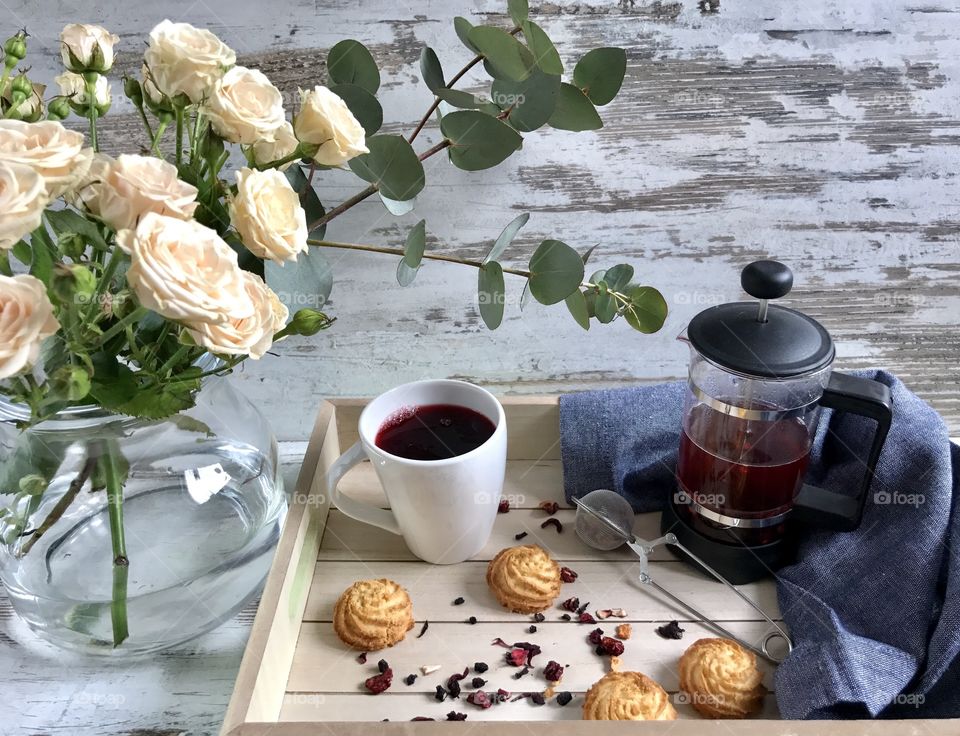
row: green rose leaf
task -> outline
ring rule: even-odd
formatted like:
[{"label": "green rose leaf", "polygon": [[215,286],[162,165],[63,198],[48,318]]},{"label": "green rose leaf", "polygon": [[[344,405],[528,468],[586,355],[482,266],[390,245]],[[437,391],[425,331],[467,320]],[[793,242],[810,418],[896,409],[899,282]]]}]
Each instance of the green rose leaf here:
[{"label": "green rose leaf", "polygon": [[533,254],[529,264],[530,275],[529,284],[532,296],[542,304],[551,305],[563,300],[579,287],[583,279],[584,269],[581,257],[574,249],[561,241],[548,239],[543,241]]},{"label": "green rose leaf", "polygon": [[613,291],[620,291],[628,285],[634,274],[634,270],[632,266],[628,264],[619,264],[607,270],[603,278],[609,289]]},{"label": "green rose leaf", "polygon": [[106,251],[108,247],[96,223],[87,219],[72,209],[46,210],[45,215],[59,240],[64,240],[71,237],[79,237],[98,250]]},{"label": "green rose leaf", "polygon": [[616,301],[608,292],[604,291],[595,295],[594,312],[597,319],[604,324],[611,322],[616,315]]},{"label": "green rose leaf", "polygon": [[454,165],[461,169],[470,171],[486,169],[499,164],[522,146],[522,137],[510,126],[495,118],[478,111],[454,111],[441,119],[441,132],[452,144],[448,149],[449,158]]},{"label": "green rose leaf", "polygon": [[43,225],[33,231],[31,242],[32,246],[31,260],[29,272],[49,287],[51,282],[55,255],[53,246],[50,242],[49,237]]},{"label": "green rose leaf", "polygon": [[265,261],[264,265],[266,282],[288,308],[291,314],[303,308],[322,309],[329,297],[333,284],[332,270],[321,248],[311,247],[304,253],[299,254],[296,264],[279,265],[271,261]]},{"label": "green rose leaf", "polygon": [[489,329],[494,330],[501,324],[504,312],[505,292],[503,271],[501,264],[496,261],[488,261],[479,269],[478,282],[478,292],[479,310],[484,323]]},{"label": "green rose leaf", "polygon": [[411,285],[419,269],[425,249],[426,243],[425,220],[420,220],[408,233],[404,248],[404,255],[398,265],[397,274],[398,283],[405,287]]},{"label": "green rose leaf", "polygon": [[133,416],[151,419],[161,419],[171,416],[194,406],[194,392],[200,388],[200,378],[191,378],[192,374],[200,369],[190,369],[191,373],[184,372],[177,376],[178,381],[157,386],[148,391],[142,390],[137,391],[131,400],[118,407],[118,411]]},{"label": "green rose leaf", "polygon": [[354,116],[364,129],[366,137],[374,135],[381,127],[383,120],[383,113],[382,108],[375,96],[359,85],[353,84],[337,84],[329,89],[342,98]]},{"label": "green rose leaf", "polygon": [[556,108],[548,122],[551,127],[578,132],[588,130],[594,130],[602,127],[602,122],[593,104],[579,88],[567,83],[561,83]]},{"label": "green rose leaf", "polygon": [[420,63],[421,76],[424,82],[430,91],[436,93],[436,90],[445,86],[444,76],[441,64],[437,55],[433,49],[429,47],[424,47],[421,52]]},{"label": "green rose leaf", "polygon": [[583,292],[577,289],[565,298],[565,303],[570,313],[578,324],[585,330],[589,330],[590,326],[590,315],[588,311],[586,301]]},{"label": "green rose leaf", "polygon": [[644,286],[632,286],[626,292],[630,299],[630,303],[624,312],[624,316],[629,325],[640,332],[648,334],[657,332],[663,325],[668,311],[666,301],[660,292],[652,287]]},{"label": "green rose leaf", "polygon": [[[294,164],[284,172],[287,179],[298,196],[305,213],[308,225],[323,217],[325,210],[316,192],[310,184],[300,165]],[[309,233],[309,237],[315,239],[323,239],[325,235],[326,224],[319,226]]]},{"label": "green rose leaf", "polygon": [[329,79],[335,84],[354,84],[361,87],[371,94],[376,94],[380,84],[380,74],[373,56],[363,44],[356,40],[348,39],[339,42],[330,49],[327,59],[327,67]]},{"label": "green rose leaf", "polygon": [[484,260],[484,263],[498,260],[505,250],[513,240],[518,232],[528,221],[530,216],[529,213],[523,213],[510,222],[503,230],[498,237],[494,245],[489,252]]},{"label": "green rose leaf", "polygon": [[470,39],[470,33],[474,26],[465,18],[458,16],[454,18],[454,28],[457,35],[461,42],[470,50],[477,54],[481,54],[481,52]]},{"label": "green rose leaf", "polygon": [[591,50],[580,59],[574,70],[573,80],[575,85],[580,88],[593,104],[600,106],[605,105],[614,99],[621,87],[626,72],[626,52],[620,48],[605,47]]},{"label": "green rose leaf", "polygon": [[524,37],[537,65],[545,74],[561,75],[563,71],[563,65],[559,54],[551,40],[542,28],[532,21],[523,21],[522,28]]},{"label": "green rose leaf", "polygon": [[485,67],[494,78],[521,81],[527,78],[536,66],[533,55],[529,49],[508,33],[498,28],[487,26],[476,26],[469,31],[469,39],[485,59]]},{"label": "green rose leaf", "polygon": [[537,129],[548,122],[556,109],[560,85],[560,75],[547,75],[537,68],[526,81],[514,82],[497,79],[492,84],[491,92],[494,103],[507,112],[506,121],[519,132],[529,132]]},{"label": "green rose leaf", "polygon": [[32,257],[30,246],[23,240],[19,240],[13,247],[11,251],[15,258],[25,265],[29,265],[31,263]]},{"label": "green rose leaf", "polygon": [[529,9],[527,0],[508,0],[508,11],[516,26],[520,26],[528,17]]},{"label": "green rose leaf", "polygon": [[366,139],[366,145],[370,152],[351,159],[348,164],[351,170],[363,180],[376,184],[384,195],[394,200],[405,201],[414,198],[424,188],[425,178],[422,165],[410,144],[401,135],[377,135]]}]

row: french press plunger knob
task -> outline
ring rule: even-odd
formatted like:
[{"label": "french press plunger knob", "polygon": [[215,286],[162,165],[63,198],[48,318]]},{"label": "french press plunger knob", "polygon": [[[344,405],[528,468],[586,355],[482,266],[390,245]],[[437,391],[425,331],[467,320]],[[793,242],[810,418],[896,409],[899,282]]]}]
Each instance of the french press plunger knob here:
[{"label": "french press plunger knob", "polygon": [[789,292],[793,285],[793,273],[785,264],[772,260],[761,260],[752,262],[741,271],[741,286],[746,293],[760,300],[757,321],[763,323],[767,322],[768,301],[781,298]]}]

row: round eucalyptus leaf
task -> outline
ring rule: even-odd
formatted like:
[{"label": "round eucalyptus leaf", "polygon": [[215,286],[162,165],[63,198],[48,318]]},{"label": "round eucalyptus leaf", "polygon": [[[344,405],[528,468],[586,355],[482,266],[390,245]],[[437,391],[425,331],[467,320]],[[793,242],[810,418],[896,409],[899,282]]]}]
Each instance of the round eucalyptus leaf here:
[{"label": "round eucalyptus leaf", "polygon": [[583,292],[584,298],[588,314],[591,318],[596,316],[595,304],[597,294],[595,290],[591,289]]},{"label": "round eucalyptus leaf", "polygon": [[438,57],[434,50],[429,47],[423,47],[420,58],[420,68],[423,81],[430,90],[435,93],[437,89],[445,86],[444,76],[442,67]]},{"label": "round eucalyptus leaf", "polygon": [[528,47],[533,55],[536,64],[544,73],[558,75],[563,73],[563,65],[559,54],[551,40],[544,30],[532,21],[527,20],[522,25],[522,31]]},{"label": "round eucalyptus leaf", "polygon": [[551,305],[563,300],[579,287],[583,279],[584,269],[580,255],[572,248],[561,241],[548,239],[543,241],[534,252],[529,264],[530,275],[529,280],[530,290],[533,297],[542,304]]},{"label": "round eucalyptus leaf", "polygon": [[597,294],[594,305],[595,315],[599,322],[605,324],[611,322],[616,315],[616,303],[613,297],[607,292]]},{"label": "round eucalyptus leaf", "polygon": [[[284,173],[291,186],[298,196],[301,206],[304,210],[307,223],[315,222],[325,214],[325,210],[316,192],[310,184],[300,165],[294,163]],[[319,226],[309,233],[309,238],[321,240],[325,237],[326,224]]]},{"label": "round eucalyptus leaf", "polygon": [[534,58],[529,49],[508,33],[498,28],[487,26],[475,26],[469,32],[469,39],[486,61],[486,68],[495,78],[521,81],[527,78],[536,66]]},{"label": "round eucalyptus leaf", "polygon": [[580,59],[574,70],[573,81],[595,105],[606,105],[615,98],[621,87],[626,72],[626,53],[622,48],[604,47],[591,50]]},{"label": "round eucalyptus leaf", "polygon": [[667,304],[661,293],[653,287],[643,286],[632,286],[626,292],[630,299],[630,303],[624,312],[624,316],[629,325],[640,332],[648,334],[657,332],[663,325],[668,311]]},{"label": "round eucalyptus leaf", "polygon": [[589,330],[590,326],[590,317],[583,292],[578,289],[565,298],[565,303],[570,313],[578,324],[585,330]]},{"label": "round eucalyptus leaf", "polygon": [[595,244],[589,248],[582,256],[582,260],[585,266],[589,260],[589,259],[596,248],[598,244]]},{"label": "round eucalyptus leaf", "polygon": [[471,171],[485,169],[499,164],[522,145],[522,137],[510,126],[495,118],[478,111],[467,110],[450,113],[441,119],[441,130],[444,136],[453,143],[448,149],[450,161],[458,168]]},{"label": "round eucalyptus leaf", "polygon": [[356,84],[372,94],[376,94],[380,84],[380,74],[373,56],[363,44],[356,40],[348,39],[339,42],[330,49],[327,59],[328,78],[335,84]]},{"label": "round eucalyptus leaf", "polygon": [[425,220],[420,220],[408,233],[404,248],[404,255],[398,265],[397,274],[398,283],[404,287],[408,286],[413,283],[420,266],[426,243]]},{"label": "round eucalyptus leaf", "polygon": [[416,204],[416,198],[403,201],[393,200],[385,196],[382,192],[378,192],[382,202],[388,211],[395,216],[401,216],[408,213],[413,210]]},{"label": "round eucalyptus leaf", "polygon": [[508,0],[508,11],[516,26],[520,26],[527,20],[529,13],[528,0]]},{"label": "round eucalyptus leaf", "polygon": [[366,137],[373,136],[380,128],[383,121],[383,113],[382,108],[376,97],[362,87],[355,84],[338,84],[329,89],[342,98],[347,106],[364,129]]},{"label": "round eucalyptus leaf", "polygon": [[598,284],[604,280],[607,271],[602,269],[594,272],[589,278],[589,282],[593,284]]},{"label": "round eucalyptus leaf", "polygon": [[525,309],[530,302],[532,298],[529,279],[525,283],[524,288],[522,291],[520,300],[519,304],[521,312]]},{"label": "round eucalyptus leaf", "polygon": [[503,230],[498,237],[494,245],[484,260],[485,263],[498,260],[505,250],[513,240],[518,232],[528,221],[530,216],[529,213],[523,213],[510,222]]},{"label": "round eucalyptus leaf", "polygon": [[493,81],[491,89],[492,99],[497,106],[508,113],[506,119],[519,132],[529,132],[537,129],[548,122],[556,108],[560,86],[560,76],[547,74],[537,69],[523,82],[514,82],[497,79]]},{"label": "round eucalyptus leaf", "polygon": [[401,135],[376,135],[366,139],[366,145],[370,152],[354,158],[348,162],[350,169],[363,180],[376,184],[384,195],[394,200],[405,201],[413,198],[423,189],[425,178],[422,165],[412,147]]},{"label": "round eucalyptus leaf", "polygon": [[442,100],[455,107],[463,109],[476,109],[483,105],[487,102],[465,91],[442,87],[434,90],[434,94]]},{"label": "round eucalyptus leaf", "polygon": [[457,35],[461,42],[470,50],[479,55],[481,52],[470,39],[469,35],[474,26],[464,17],[458,16],[454,18],[454,28]]},{"label": "round eucalyptus leaf", "polygon": [[269,260],[264,261],[264,279],[271,289],[292,314],[302,308],[322,309],[326,303],[332,290],[333,274],[329,264],[320,247],[311,247],[306,252],[299,254],[295,267],[286,267]]},{"label": "round eucalyptus leaf", "polygon": [[496,261],[488,261],[479,269],[478,280],[478,294],[479,310],[484,323],[489,329],[494,330],[501,324],[504,311],[505,295],[504,278],[501,264]]},{"label": "round eucalyptus leaf", "polygon": [[628,264],[619,264],[607,270],[603,279],[606,283],[608,288],[613,291],[620,291],[628,285],[634,274],[634,270],[632,266]]},{"label": "round eucalyptus leaf", "polygon": [[548,122],[551,127],[578,132],[588,130],[594,130],[602,127],[602,122],[593,104],[579,88],[567,83],[562,83],[558,94],[556,108]]}]

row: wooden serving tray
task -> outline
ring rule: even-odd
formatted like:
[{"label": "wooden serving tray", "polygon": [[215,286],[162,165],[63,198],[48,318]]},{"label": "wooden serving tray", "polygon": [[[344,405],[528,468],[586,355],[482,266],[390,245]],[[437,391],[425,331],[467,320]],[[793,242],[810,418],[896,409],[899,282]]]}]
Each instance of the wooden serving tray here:
[{"label": "wooden serving tray", "polygon": [[[429,565],[412,556],[401,537],[352,520],[331,506],[323,488],[326,470],[357,438],[357,422],[365,400],[337,400],[322,403],[221,732],[222,736],[295,736],[368,733],[374,721],[378,730],[416,734],[458,732],[476,721],[496,721],[495,734],[567,736],[576,733],[671,733],[684,735],[861,733],[864,725],[851,722],[770,722],[778,717],[770,665],[760,660],[769,692],[759,717],[748,721],[712,721],[700,718],[678,690],[677,659],[692,641],[714,634],[637,582],[639,563],[627,549],[600,553],[580,542],[573,527],[574,513],[564,502],[560,456],[558,397],[503,398],[509,433],[508,461],[504,494],[511,502],[511,511],[499,515],[487,547],[470,561],[450,566]],[[495,601],[484,582],[487,563],[502,547],[535,542],[580,575],[574,583],[564,584],[559,601],[572,596],[590,602],[589,611],[623,607],[629,616],[597,622],[609,636],[619,622],[633,625],[619,668],[644,672],[670,692],[682,723],[580,722],[584,692],[609,669],[609,658],[596,655],[585,637],[596,626],[563,621],[560,606],[548,609],[536,633],[527,633],[533,617],[508,612]],[[332,630],[332,608],[339,594],[357,579],[393,578],[410,592],[417,624],[397,646],[369,654],[367,664],[357,662],[358,652],[343,645]],[[696,573],[659,547],[650,568],[655,578],[742,637],[758,641],[769,625],[732,592]],[[575,697],[563,708],[550,698],[542,707],[529,701],[505,702],[483,710],[466,702],[474,661],[488,662],[486,691],[500,687],[515,693],[546,690],[542,668],[551,658],[568,667],[556,691],[569,691]],[[532,641],[543,648],[529,674],[518,681],[504,659],[505,650],[490,643],[499,636],[507,642]],[[366,461],[341,480],[341,488],[352,496],[387,505],[372,467]],[[395,674],[391,688],[380,695],[369,695],[362,682],[376,672],[379,658],[387,659]],[[435,686],[470,665],[460,700],[435,701]],[[767,611],[778,611],[774,583],[769,579],[740,587]],[[563,533],[540,525],[548,515],[537,506],[544,500],[559,501]],[[659,515],[637,515],[635,533],[650,540],[659,536]],[[687,632],[680,641],[661,639],[654,629],[675,618]],[[910,721],[871,722],[871,734],[902,734]],[[468,714],[467,724],[444,721],[450,710]],[[444,723],[410,723],[415,716],[434,718]],[[422,675],[422,665],[441,665],[434,674]],[[419,675],[412,687],[402,681],[410,672]],[[930,729],[957,721],[926,721]],[[421,638],[416,637],[426,619],[430,627]],[[520,543],[514,535],[529,532]],[[464,605],[451,603],[462,595]]]}]

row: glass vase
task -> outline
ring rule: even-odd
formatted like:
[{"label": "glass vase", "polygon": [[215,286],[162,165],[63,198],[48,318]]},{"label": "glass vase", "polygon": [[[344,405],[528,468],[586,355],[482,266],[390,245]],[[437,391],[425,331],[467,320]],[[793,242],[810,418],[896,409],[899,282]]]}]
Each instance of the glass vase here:
[{"label": "glass vase", "polygon": [[[109,655],[143,654],[175,646],[212,629],[230,618],[256,595],[266,575],[285,515],[286,501],[279,473],[277,444],[266,419],[251,402],[234,390],[228,378],[212,378],[203,384],[194,408],[163,420],[147,420],[109,413],[95,407],[72,408],[23,431],[17,426],[30,416],[23,408],[0,399],[0,576],[14,609],[38,635],[65,648]],[[123,544],[118,548],[117,529],[121,530]]]}]

